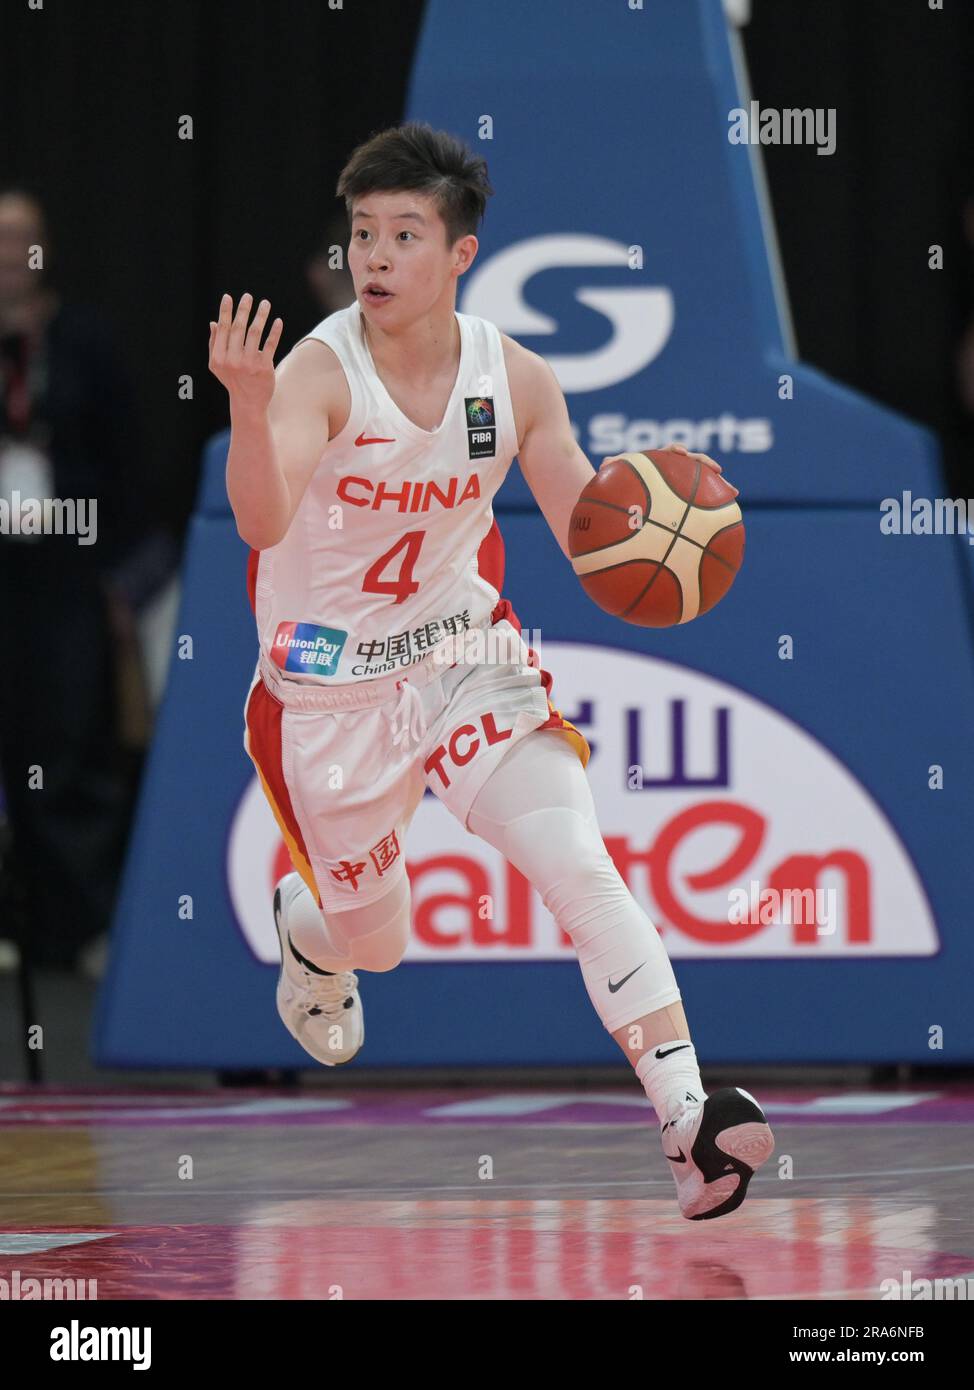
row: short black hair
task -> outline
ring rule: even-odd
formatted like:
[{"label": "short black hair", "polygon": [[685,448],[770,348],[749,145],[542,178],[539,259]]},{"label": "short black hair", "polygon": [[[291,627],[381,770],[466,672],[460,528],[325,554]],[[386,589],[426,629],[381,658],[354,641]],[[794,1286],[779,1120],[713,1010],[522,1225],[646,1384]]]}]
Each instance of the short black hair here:
[{"label": "short black hair", "polygon": [[474,154],[464,142],[447,132],[438,130],[423,122],[409,122],[373,134],[355,149],[341,172],[336,189],[337,196],[344,198],[348,217],[351,222],[353,200],[373,192],[402,190],[423,193],[434,198],[438,212],[445,225],[447,245],[452,246],[460,237],[476,233],[493,190],[488,181],[486,160]]}]

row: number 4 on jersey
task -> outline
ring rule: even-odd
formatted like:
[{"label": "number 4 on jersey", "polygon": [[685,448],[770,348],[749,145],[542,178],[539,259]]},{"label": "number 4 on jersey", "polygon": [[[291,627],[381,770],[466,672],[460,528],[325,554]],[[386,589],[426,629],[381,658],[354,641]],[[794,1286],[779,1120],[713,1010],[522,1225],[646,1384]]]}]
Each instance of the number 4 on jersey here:
[{"label": "number 4 on jersey", "polygon": [[[407,532],[386,552],[381,555],[368,569],[363,580],[362,591],[368,593],[395,595],[395,603],[400,604],[421,586],[413,578],[413,567],[418,557],[425,535],[425,531]],[[380,576],[382,571],[405,546],[405,551],[398,574],[393,578],[382,580]]]}]

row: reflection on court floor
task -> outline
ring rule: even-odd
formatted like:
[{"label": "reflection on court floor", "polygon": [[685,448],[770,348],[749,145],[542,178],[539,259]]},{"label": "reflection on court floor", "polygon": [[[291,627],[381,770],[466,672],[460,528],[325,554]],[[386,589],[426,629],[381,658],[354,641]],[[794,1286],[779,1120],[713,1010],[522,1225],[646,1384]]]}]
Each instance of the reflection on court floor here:
[{"label": "reflection on court floor", "polygon": [[777,1151],[740,1210],[717,1222],[690,1223],[681,1218],[653,1119],[645,1100],[622,1091],[502,1091],[152,1092],[31,1090],[0,1088],[0,1280],[97,1280],[97,1298],[396,1299],[877,1299],[920,1279],[974,1278],[974,1089],[943,1087],[905,1091],[760,1091],[776,1133]]}]

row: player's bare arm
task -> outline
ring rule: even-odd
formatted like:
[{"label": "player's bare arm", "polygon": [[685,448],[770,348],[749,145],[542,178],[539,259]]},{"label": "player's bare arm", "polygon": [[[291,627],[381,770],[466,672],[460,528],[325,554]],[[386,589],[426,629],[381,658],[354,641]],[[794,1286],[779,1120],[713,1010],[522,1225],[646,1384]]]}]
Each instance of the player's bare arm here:
[{"label": "player's bare arm", "polygon": [[595,475],[594,468],[574,438],[565,400],[554,373],[545,360],[504,335],[503,344],[518,434],[518,459],[523,476],[564,555],[570,559],[568,536],[570,518],[581,491]]},{"label": "player's bare arm", "polygon": [[[518,431],[519,461],[523,476],[563,553],[569,560],[568,533],[572,512],[582,490],[595,475],[595,469],[574,437],[565,399],[553,370],[542,357],[503,334],[504,350]],[[721,474],[721,466],[709,456],[690,452],[681,444],[666,444],[664,448],[689,455]]]},{"label": "player's bare arm", "polygon": [[261,348],[261,338],[270,313],[270,302],[262,299],[248,329],[252,296],[244,294],[234,315],[232,301],[226,294],[221,302],[219,321],[210,325],[210,370],[226,387],[230,398],[231,440],[227,466],[227,491],[241,539],[258,551],[276,545],[286,534],[329,437],[329,407],[335,374],[327,367],[337,359],[324,345],[303,341],[275,368],[273,358],[284,324],[276,318]]}]

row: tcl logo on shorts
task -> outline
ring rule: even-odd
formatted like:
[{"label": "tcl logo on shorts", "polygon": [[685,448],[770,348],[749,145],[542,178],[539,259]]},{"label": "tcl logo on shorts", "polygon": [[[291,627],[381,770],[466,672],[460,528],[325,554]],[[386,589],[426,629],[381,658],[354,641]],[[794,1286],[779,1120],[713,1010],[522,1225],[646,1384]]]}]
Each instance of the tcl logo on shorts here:
[{"label": "tcl logo on shorts", "polygon": [[458,768],[467,765],[475,756],[484,742],[489,747],[511,738],[512,729],[498,730],[493,713],[486,713],[479,718],[479,727],[469,723],[462,724],[453,731],[445,743],[440,744],[429,756],[424,763],[424,771],[437,777],[442,787],[447,788],[451,784],[447,766],[448,762]]}]

